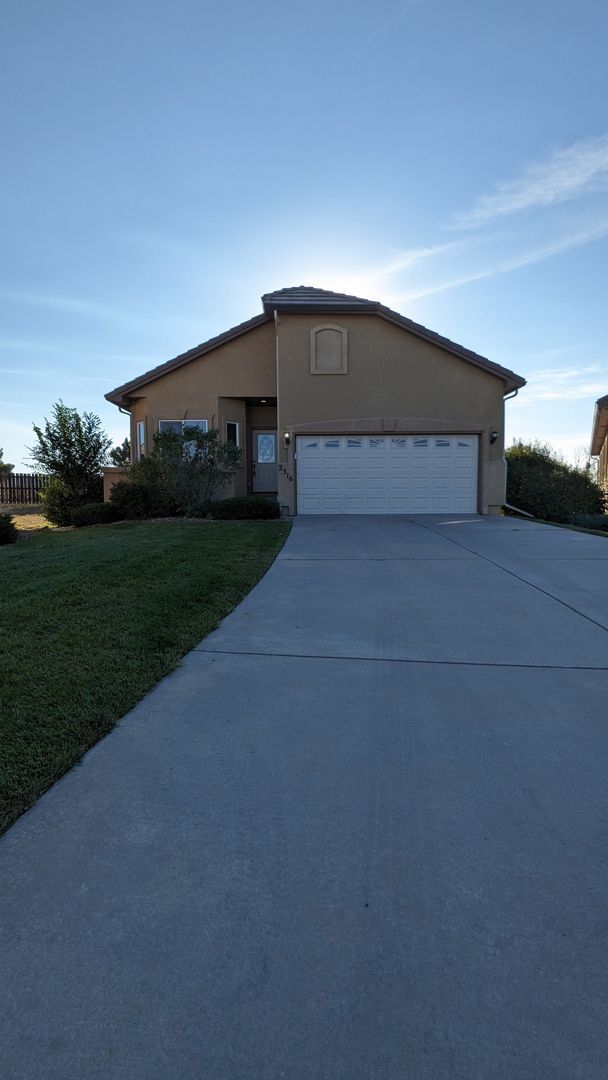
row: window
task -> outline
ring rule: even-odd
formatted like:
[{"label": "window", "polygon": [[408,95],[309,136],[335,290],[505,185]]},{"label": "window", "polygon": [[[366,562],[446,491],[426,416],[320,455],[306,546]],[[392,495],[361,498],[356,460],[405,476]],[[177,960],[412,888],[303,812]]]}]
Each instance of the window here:
[{"label": "window", "polygon": [[347,374],[347,329],[333,325],[317,326],[311,330],[310,355],[311,374]]},{"label": "window", "polygon": [[226,421],[225,428],[226,434],[225,436],[226,442],[231,443],[237,447],[240,447],[240,426],[239,422],[230,421]]},{"label": "window", "polygon": [[[159,420],[158,425],[158,430],[159,434],[170,433],[180,435],[185,429],[194,427],[199,429],[205,433],[209,430],[207,420],[201,419],[185,419],[176,421],[164,420]],[[184,444],[184,453],[188,456],[194,456],[196,445],[193,441],[189,441]]]},{"label": "window", "polygon": [[140,460],[145,450],[145,421],[138,421],[136,425],[136,461]]},{"label": "window", "polygon": [[197,419],[187,419],[185,420],[172,421],[168,420],[159,420],[158,427],[159,433],[164,433],[171,432],[177,434],[181,434],[184,428],[189,427],[193,427],[200,428],[203,432],[207,432],[208,428],[207,420]]},{"label": "window", "polygon": [[276,464],[276,435],[273,433],[262,433],[257,435],[257,464]]}]

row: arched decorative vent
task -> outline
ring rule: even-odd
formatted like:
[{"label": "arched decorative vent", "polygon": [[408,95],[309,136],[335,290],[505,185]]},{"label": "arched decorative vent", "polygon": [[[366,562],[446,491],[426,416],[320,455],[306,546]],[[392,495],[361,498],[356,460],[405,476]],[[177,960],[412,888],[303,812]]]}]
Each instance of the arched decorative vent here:
[{"label": "arched decorative vent", "polygon": [[311,374],[347,374],[347,329],[334,325],[323,325],[315,327],[311,330]]}]

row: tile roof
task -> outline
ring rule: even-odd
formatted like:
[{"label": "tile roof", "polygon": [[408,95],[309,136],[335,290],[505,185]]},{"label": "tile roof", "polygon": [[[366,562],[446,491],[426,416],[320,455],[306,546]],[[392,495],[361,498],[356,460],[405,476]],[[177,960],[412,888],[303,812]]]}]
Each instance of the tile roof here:
[{"label": "tile roof", "polygon": [[262,298],[264,310],[271,314],[274,309],[293,313],[299,310],[374,313],[406,329],[411,333],[440,347],[504,379],[507,383],[510,390],[520,389],[527,381],[511,370],[505,368],[410,319],[376,301],[308,286],[299,286],[265,294]]},{"label": "tile roof", "polygon": [[263,314],[241,323],[129,381],[105,395],[106,399],[118,405],[127,404],[127,398],[142,386],[199,357],[233,339],[271,320],[274,312],[293,313],[300,311],[318,312],[373,313],[446,350],[503,379],[506,385],[505,392],[516,390],[525,385],[525,380],[515,373],[411,320],[376,301],[305,285],[280,289],[262,295]]}]

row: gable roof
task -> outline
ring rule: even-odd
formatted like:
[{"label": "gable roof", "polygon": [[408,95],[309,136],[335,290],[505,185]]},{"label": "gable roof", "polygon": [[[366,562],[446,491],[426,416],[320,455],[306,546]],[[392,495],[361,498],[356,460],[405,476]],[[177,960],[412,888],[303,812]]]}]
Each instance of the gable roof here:
[{"label": "gable roof", "polygon": [[596,456],[600,454],[605,440],[608,436],[608,394],[596,401],[593,424],[591,447],[590,451],[592,456]]},{"label": "gable roof", "polygon": [[457,356],[498,377],[505,382],[505,394],[525,386],[526,380],[515,373],[411,320],[376,301],[308,286],[296,286],[267,293],[262,296],[263,314],[241,323],[129,381],[106,394],[106,399],[120,406],[128,403],[128,398],[146,384],[199,357],[273,319],[275,310],[279,313],[314,313],[375,314],[450,353]]}]

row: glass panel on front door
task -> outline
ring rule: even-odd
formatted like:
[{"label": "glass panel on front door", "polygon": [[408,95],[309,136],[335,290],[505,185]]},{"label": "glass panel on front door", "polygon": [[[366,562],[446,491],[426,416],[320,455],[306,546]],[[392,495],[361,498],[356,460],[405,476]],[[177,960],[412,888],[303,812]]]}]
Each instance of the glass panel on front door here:
[{"label": "glass panel on front door", "polygon": [[276,434],[266,433],[257,435],[257,462],[260,464],[274,464],[276,460]]}]

